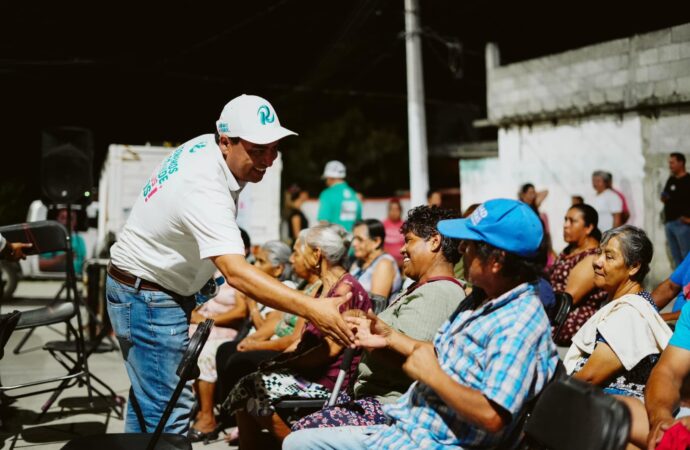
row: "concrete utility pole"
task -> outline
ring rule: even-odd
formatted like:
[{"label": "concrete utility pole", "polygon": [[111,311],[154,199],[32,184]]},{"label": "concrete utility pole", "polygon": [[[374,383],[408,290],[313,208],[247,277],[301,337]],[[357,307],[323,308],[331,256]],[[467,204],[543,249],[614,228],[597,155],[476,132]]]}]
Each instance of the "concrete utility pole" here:
[{"label": "concrete utility pole", "polygon": [[411,207],[422,205],[426,203],[426,194],[429,188],[428,165],[428,155],[426,129],[426,119],[425,112],[420,29],[419,24],[419,0],[405,0],[406,46],[407,80],[409,156]]}]

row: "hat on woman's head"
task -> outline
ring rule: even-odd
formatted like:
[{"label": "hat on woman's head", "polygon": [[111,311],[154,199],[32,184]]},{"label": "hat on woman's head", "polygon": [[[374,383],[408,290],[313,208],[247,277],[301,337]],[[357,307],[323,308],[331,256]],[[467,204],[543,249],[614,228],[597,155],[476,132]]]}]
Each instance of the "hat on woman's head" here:
[{"label": "hat on woman's head", "polygon": [[544,234],[543,227],[539,218],[529,205],[519,201],[510,199],[494,199],[486,202],[479,206],[467,219],[454,219],[439,221],[438,229],[441,234],[456,239],[463,239],[484,242],[498,248],[523,257],[534,257],[538,252]]}]

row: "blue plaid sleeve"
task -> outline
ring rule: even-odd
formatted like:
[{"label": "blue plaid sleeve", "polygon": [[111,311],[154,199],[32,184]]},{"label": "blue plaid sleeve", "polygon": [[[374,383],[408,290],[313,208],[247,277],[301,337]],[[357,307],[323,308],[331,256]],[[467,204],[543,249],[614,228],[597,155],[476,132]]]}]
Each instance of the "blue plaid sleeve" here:
[{"label": "blue plaid sleeve", "polygon": [[519,413],[531,390],[537,368],[539,347],[535,341],[535,336],[541,336],[544,325],[539,314],[521,314],[524,325],[514,326],[522,320],[514,321],[510,323],[502,324],[501,330],[490,340],[486,353],[485,385],[481,392],[490,400],[499,405],[512,415]]}]

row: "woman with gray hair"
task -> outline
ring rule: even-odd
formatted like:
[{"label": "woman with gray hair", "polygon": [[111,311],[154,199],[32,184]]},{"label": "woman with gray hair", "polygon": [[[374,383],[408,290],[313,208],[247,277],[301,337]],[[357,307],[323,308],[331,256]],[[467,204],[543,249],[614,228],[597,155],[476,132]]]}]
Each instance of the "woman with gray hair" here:
[{"label": "woman with gray hair", "polygon": [[[235,416],[239,429],[240,447],[244,449],[261,448],[262,430],[267,429],[280,443],[291,430],[276,413],[273,405],[285,397],[320,398],[326,399],[334,385],[342,359],[344,347],[324,335],[312,323],[307,323],[299,343],[294,351],[285,353],[263,365],[259,371],[242,378],[231,392],[223,407]],[[294,248],[293,261],[299,259],[310,273],[316,274],[322,283],[321,298],[333,297],[352,293],[349,302],[341,306],[341,312],[350,309],[369,310],[372,306],[369,297],[358,281],[343,268],[342,262],[349,249],[348,234],[342,226],[333,224],[319,224],[301,232]],[[349,377],[355,370],[360,359],[360,354],[354,357],[342,388],[347,389]]]},{"label": "woman with gray hair", "polygon": [[603,387],[605,393],[614,395],[628,406],[632,414],[633,424],[630,437],[631,442],[640,447],[645,447],[648,428],[646,412],[644,406],[644,388],[651,371],[672,335],[671,330],[661,317],[651,296],[643,287],[643,280],[648,272],[653,253],[653,246],[643,230],[629,224],[608,231],[603,234],[598,254],[593,263],[595,285],[608,293],[608,302],[582,326],[572,339],[572,344],[564,360],[565,369],[576,378]]},{"label": "woman with gray hair", "polygon": [[[199,405],[199,410],[189,433],[192,442],[214,440],[218,434],[217,424],[213,409],[215,392],[219,378],[217,359],[217,355],[222,347],[229,345],[236,347],[234,339],[236,335],[234,328],[240,327],[247,317],[251,317],[255,331],[264,327],[273,329],[283,316],[283,313],[261,305],[252,299],[226,285],[223,290],[232,290],[232,301],[219,305],[215,298],[193,312],[191,320],[192,324],[197,324],[208,318],[215,320],[215,325],[199,357],[198,363],[200,374],[195,384],[195,390]],[[261,246],[256,252],[254,265],[264,273],[281,281],[287,286],[294,289],[296,284],[288,279],[292,272],[292,265],[290,261],[291,250],[285,243],[278,241],[269,241]],[[189,333],[195,332],[196,327],[192,325]]]}]

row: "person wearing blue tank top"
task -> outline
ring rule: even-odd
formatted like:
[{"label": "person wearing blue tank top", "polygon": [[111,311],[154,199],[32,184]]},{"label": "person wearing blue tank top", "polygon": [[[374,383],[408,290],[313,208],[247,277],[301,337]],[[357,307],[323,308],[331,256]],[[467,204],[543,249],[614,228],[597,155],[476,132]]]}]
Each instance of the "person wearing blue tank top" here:
[{"label": "person wearing blue tank top", "polygon": [[356,261],[351,267],[350,272],[370,294],[382,296],[387,300],[393,297],[400,289],[402,285],[402,278],[395,258],[384,251],[385,231],[383,223],[375,219],[366,219],[355,223],[353,231],[354,236],[352,244]]}]

